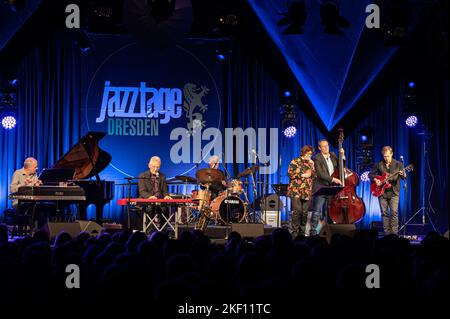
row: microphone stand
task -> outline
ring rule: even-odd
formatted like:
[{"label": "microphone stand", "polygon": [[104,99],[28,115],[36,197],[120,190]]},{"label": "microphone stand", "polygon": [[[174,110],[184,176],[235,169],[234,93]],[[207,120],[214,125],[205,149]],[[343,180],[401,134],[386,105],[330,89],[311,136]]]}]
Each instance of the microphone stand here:
[{"label": "microphone stand", "polygon": [[132,179],[133,181],[134,177],[126,177],[125,179],[127,180],[128,186],[127,203],[127,229],[130,230],[131,230],[130,223],[131,225],[130,212],[130,201],[131,197]]},{"label": "microphone stand", "polygon": [[[404,179],[403,190],[404,188],[404,198],[406,202],[407,194],[407,179]],[[404,169],[405,165],[404,161],[404,157],[402,156],[400,156],[401,161]],[[403,225],[405,225],[406,221],[406,216],[407,215],[403,214]],[[406,234],[406,227],[403,227],[403,235],[405,238]]]}]

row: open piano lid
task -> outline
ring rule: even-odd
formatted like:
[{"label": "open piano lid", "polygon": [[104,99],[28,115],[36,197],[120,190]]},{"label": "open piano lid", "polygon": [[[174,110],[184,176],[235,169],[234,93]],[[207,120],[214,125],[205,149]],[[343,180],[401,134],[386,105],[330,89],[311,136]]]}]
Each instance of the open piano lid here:
[{"label": "open piano lid", "polygon": [[78,143],[71,147],[71,149],[60,158],[53,166],[53,168],[72,168],[75,170],[74,179],[86,179],[95,176],[108,166],[111,161],[111,155],[108,153],[100,149],[98,145],[99,141],[107,134],[103,132],[88,132]]}]

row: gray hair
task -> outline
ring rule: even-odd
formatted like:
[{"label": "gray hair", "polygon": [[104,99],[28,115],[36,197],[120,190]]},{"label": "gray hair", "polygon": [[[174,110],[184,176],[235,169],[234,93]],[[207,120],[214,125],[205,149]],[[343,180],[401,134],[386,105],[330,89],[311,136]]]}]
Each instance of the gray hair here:
[{"label": "gray hair", "polygon": [[34,164],[35,163],[37,163],[37,160],[36,159],[32,157],[29,157],[25,159],[23,166],[24,168],[28,168]]},{"label": "gray hair", "polygon": [[156,156],[152,156],[150,159],[149,163],[152,163],[157,162],[161,164],[161,160],[160,157]]},{"label": "gray hair", "polygon": [[220,161],[220,157],[216,155],[214,155],[209,158],[209,163],[213,162],[214,163],[219,163]]}]

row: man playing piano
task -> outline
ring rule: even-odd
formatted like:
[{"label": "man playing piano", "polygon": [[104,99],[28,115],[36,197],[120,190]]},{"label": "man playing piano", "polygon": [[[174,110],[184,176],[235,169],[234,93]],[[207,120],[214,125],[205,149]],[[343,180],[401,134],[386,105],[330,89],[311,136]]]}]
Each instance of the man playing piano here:
[{"label": "man playing piano", "polygon": [[[139,194],[139,198],[156,199],[172,199],[169,195],[167,186],[166,177],[164,174],[159,172],[161,165],[161,159],[157,156],[152,156],[148,164],[149,170],[142,173],[138,176]],[[149,206],[149,211],[148,212],[152,218],[156,212],[159,216],[159,221],[161,221],[161,214],[167,215],[167,209],[160,206]]]},{"label": "man playing piano", "polygon": [[[38,178],[37,174],[38,162],[35,158],[29,157],[24,160],[23,168],[16,170],[13,175],[12,180],[10,187],[10,192],[13,194],[18,193],[17,192],[21,186],[39,186],[43,184]],[[34,219],[36,219],[32,221],[37,223],[37,228],[41,228],[45,224],[47,217],[46,210],[48,210],[48,205],[38,205],[35,203],[21,203],[19,207],[18,200],[13,200],[13,206],[16,210],[19,218],[26,215],[33,215]]]},{"label": "man playing piano", "polygon": [[[12,194],[16,193],[21,186],[38,186],[43,183],[38,179],[37,173],[38,163],[36,159],[32,157],[30,157],[24,160],[23,168],[16,170],[13,175],[12,180],[10,187],[10,191]],[[13,206],[17,206],[17,201],[13,201]]]}]

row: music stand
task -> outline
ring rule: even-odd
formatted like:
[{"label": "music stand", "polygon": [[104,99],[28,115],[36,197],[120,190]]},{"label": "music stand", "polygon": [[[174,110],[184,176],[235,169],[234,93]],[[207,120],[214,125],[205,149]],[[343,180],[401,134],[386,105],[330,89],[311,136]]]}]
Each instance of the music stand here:
[{"label": "music stand", "polygon": [[334,196],[344,189],[344,186],[323,186],[316,190],[312,195],[313,196],[320,196],[318,195],[327,196]]},{"label": "music stand", "polygon": [[70,168],[44,168],[38,178],[40,180],[41,180],[44,185],[52,185],[57,184],[61,182],[67,182],[73,178],[75,171],[74,169]]},{"label": "music stand", "polygon": [[282,196],[287,197],[288,188],[288,184],[272,184],[272,188],[278,196]]}]

